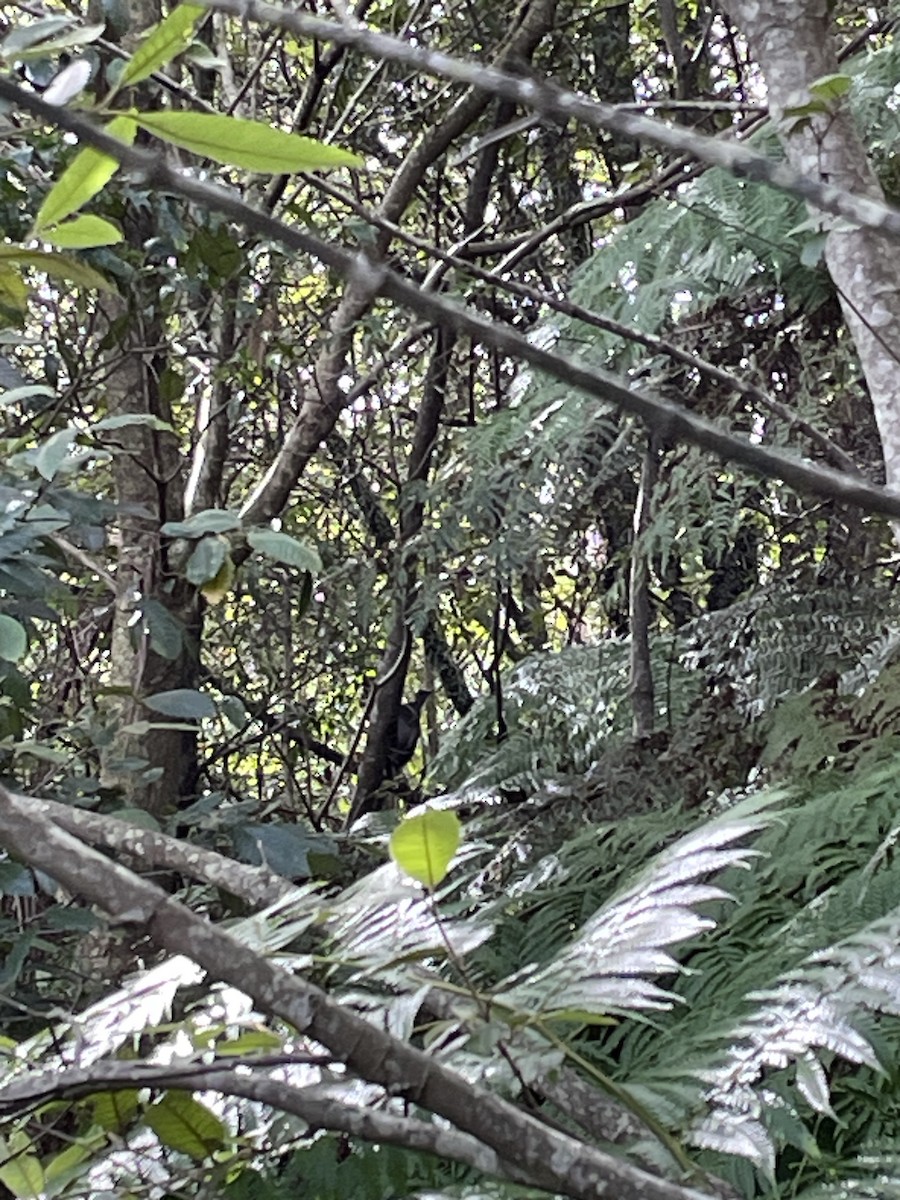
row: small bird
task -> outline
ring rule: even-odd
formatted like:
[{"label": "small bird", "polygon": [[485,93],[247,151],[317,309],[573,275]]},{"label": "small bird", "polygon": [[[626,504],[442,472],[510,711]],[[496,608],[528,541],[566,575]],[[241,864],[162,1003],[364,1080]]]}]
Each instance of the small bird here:
[{"label": "small bird", "polygon": [[399,706],[396,724],[393,730],[386,754],[387,767],[386,778],[392,778],[397,775],[413,756],[421,733],[420,718],[422,707],[432,692],[428,689],[419,689],[412,701],[403,703]]}]

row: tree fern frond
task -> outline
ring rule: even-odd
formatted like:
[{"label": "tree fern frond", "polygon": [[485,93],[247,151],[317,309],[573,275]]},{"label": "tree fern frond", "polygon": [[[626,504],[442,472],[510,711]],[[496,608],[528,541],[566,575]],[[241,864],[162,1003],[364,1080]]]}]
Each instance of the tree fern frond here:
[{"label": "tree fern frond", "polygon": [[649,978],[679,971],[679,964],[664,948],[715,927],[715,920],[696,911],[699,906],[728,898],[721,888],[696,881],[723,869],[745,864],[757,852],[732,844],[766,826],[772,819],[760,813],[761,803],[758,798],[714,822],[706,824],[662,851],[624,891],[601,907],[586,923],[577,938],[552,960],[499,987],[498,1001],[513,1008],[532,1012],[567,1006],[599,1013],[637,1009],[668,1009],[676,998]]},{"label": "tree fern frond", "polygon": [[467,919],[443,915],[437,919],[434,899],[423,894],[421,886],[401,873],[394,863],[387,863],[380,867],[346,890],[331,907],[330,933],[343,963],[370,971],[384,969],[401,960],[446,954],[448,943],[456,955],[463,957],[491,936],[493,925],[484,914]]}]

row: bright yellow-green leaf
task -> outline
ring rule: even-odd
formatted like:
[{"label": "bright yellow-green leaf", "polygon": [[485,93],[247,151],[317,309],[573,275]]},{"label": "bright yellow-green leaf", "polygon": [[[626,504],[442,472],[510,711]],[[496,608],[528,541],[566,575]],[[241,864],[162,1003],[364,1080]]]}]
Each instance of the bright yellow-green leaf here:
[{"label": "bright yellow-green leaf", "polygon": [[42,230],[40,236],[43,241],[64,248],[86,248],[116,244],[124,240],[121,231],[112,223],[94,215],[81,214],[48,230]]},{"label": "bright yellow-green leaf", "polygon": [[618,1024],[616,1019],[608,1016],[579,1009],[558,1009],[541,1013],[541,1022],[555,1021],[581,1024],[582,1025],[609,1026]]},{"label": "bright yellow-green leaf", "polygon": [[180,4],[162,21],[149,31],[145,38],[125,67],[116,84],[116,91],[139,82],[170,61],[187,48],[192,39],[194,28],[207,9],[200,5]]},{"label": "bright yellow-green leaf", "polygon": [[214,606],[220,603],[231,590],[236,571],[235,566],[230,554],[226,555],[214,577],[200,587],[200,593],[209,604]]},{"label": "bright yellow-green leaf", "polygon": [[391,855],[401,870],[430,889],[436,886],[445,876],[449,865],[459,845],[461,833],[460,822],[454,813],[444,810],[430,810],[404,819],[391,835],[390,846]]},{"label": "bright yellow-green leaf", "polygon": [[48,1161],[45,1168],[45,1179],[48,1184],[76,1177],[80,1174],[79,1168],[92,1155],[92,1151],[99,1149],[105,1139],[96,1137],[88,1139],[83,1139],[68,1146]]},{"label": "bright yellow-green leaf", "polygon": [[228,1056],[243,1056],[266,1051],[274,1052],[283,1049],[284,1039],[269,1030],[258,1029],[246,1031],[234,1039],[217,1043],[215,1049],[217,1055]]},{"label": "bright yellow-green leaf", "polygon": [[7,321],[12,321],[14,317],[23,315],[27,306],[28,292],[20,273],[11,266],[3,265],[0,255],[0,310]]},{"label": "bright yellow-green leaf", "polygon": [[364,164],[357,156],[335,147],[328,146],[311,139],[277,129],[267,124],[224,115],[186,112],[132,113],[134,120],[145,130],[176,146],[226,165],[240,167],[257,173],[278,174],[342,167],[359,167]]},{"label": "bright yellow-green leaf", "polygon": [[841,98],[850,90],[853,81],[851,76],[841,73],[835,73],[820,77],[809,85],[810,94],[816,98],[831,103]]},{"label": "bright yellow-green leaf", "polygon": [[[120,165],[115,159],[91,147],[87,147],[77,154],[45,198],[35,220],[33,231],[36,236],[42,236],[42,231],[59,223],[78,210],[103,189]],[[117,116],[105,128],[105,132],[128,146],[132,144],[138,127],[129,116]]]},{"label": "bright yellow-green leaf", "polygon": [[[114,292],[114,287],[98,272],[81,261],[54,252],[27,250],[21,247],[7,244],[0,246],[0,264],[22,267],[32,267],[57,280],[75,283],[85,287]],[[6,275],[10,273],[8,267],[0,265],[0,293],[6,288]],[[27,290],[18,273],[14,272],[20,288],[23,308],[27,299]]]},{"label": "bright yellow-green leaf", "polygon": [[0,1181],[17,1200],[37,1200],[43,1191],[44,1179],[44,1172],[39,1158],[31,1152],[32,1144],[24,1135],[11,1137],[8,1143],[0,1138]]},{"label": "bright yellow-green leaf", "polygon": [[224,1125],[212,1111],[185,1092],[169,1091],[156,1103],[149,1107],[144,1115],[144,1120],[166,1147],[186,1154],[197,1161],[202,1161],[224,1145],[228,1136]]}]

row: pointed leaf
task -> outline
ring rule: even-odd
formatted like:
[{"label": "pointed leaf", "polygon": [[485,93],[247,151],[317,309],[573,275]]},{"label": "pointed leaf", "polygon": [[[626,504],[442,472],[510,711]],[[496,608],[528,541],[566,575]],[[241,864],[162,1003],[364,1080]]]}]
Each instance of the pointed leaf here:
[{"label": "pointed leaf", "polygon": [[73,24],[73,19],[68,16],[54,16],[26,25],[20,25],[7,35],[0,44],[0,53],[6,58],[13,58],[21,52],[44,42]]},{"label": "pointed leaf", "polygon": [[[106,291],[114,291],[113,286],[97,271],[80,261],[54,252],[27,250],[19,246],[7,245],[0,246],[0,262],[7,262],[15,266],[32,267],[45,273],[51,278],[62,281],[73,282],[85,287]],[[26,299],[27,290],[21,285]]]},{"label": "pointed leaf", "polygon": [[169,1091],[145,1112],[144,1119],[166,1147],[188,1155],[197,1161],[201,1161],[225,1145],[227,1138],[225,1126],[213,1112],[185,1092]]},{"label": "pointed leaf", "polygon": [[116,91],[141,81],[184,51],[190,44],[196,24],[207,10],[201,5],[181,4],[156,26],[150,30],[123,70],[116,84]]},{"label": "pointed leaf", "polygon": [[42,1193],[45,1180],[42,1165],[34,1150],[33,1143],[24,1135],[13,1134],[8,1142],[0,1138],[0,1181],[17,1200],[38,1200]]},{"label": "pointed leaf", "polygon": [[281,532],[267,529],[254,528],[248,531],[247,540],[253,549],[270,558],[313,574],[319,574],[322,570],[321,560],[315,548],[306,543]]},{"label": "pointed leaf", "polygon": [[40,235],[44,242],[64,248],[76,248],[80,249],[117,244],[123,240],[123,233],[113,224],[98,216],[82,214],[50,229],[42,231]]},{"label": "pointed leaf", "polygon": [[184,688],[161,692],[143,699],[144,706],[165,716],[192,720],[215,716],[216,709],[213,701],[205,694],[197,690]]},{"label": "pointed leaf", "polygon": [[362,167],[364,161],[349,152],[301,136],[283,131],[266,124],[220,114],[195,113],[195,112],[134,113],[133,117],[142,128],[169,143],[222,164],[265,174],[283,174],[340,167]]},{"label": "pointed leaf", "polygon": [[[91,43],[99,39],[104,34],[105,24],[80,25],[56,36],[51,35],[45,40],[40,40],[15,53],[15,58],[22,62],[37,58],[48,58],[56,55],[63,51]],[[17,31],[0,46],[0,55],[9,57],[6,47],[8,42],[21,31]],[[69,22],[68,18],[50,18],[54,23],[59,20]],[[31,26],[29,31],[37,27]]]},{"label": "pointed leaf", "polygon": [[431,890],[445,877],[447,869],[459,845],[461,833],[460,821],[451,811],[429,809],[422,813],[404,819],[391,835],[390,846],[391,855],[399,868]]},{"label": "pointed leaf", "polygon": [[[113,158],[89,146],[77,154],[45,198],[35,219],[34,234],[41,237],[43,230],[55,225],[77,211],[102,189],[118,169],[119,163]],[[135,122],[129,116],[117,116],[105,128],[105,132],[128,146],[132,145],[137,129]]]},{"label": "pointed leaf", "polygon": [[173,432],[173,428],[170,423],[150,413],[121,413],[101,419],[90,426],[90,432],[94,433],[104,430],[113,430],[130,426],[144,426],[158,431]]}]

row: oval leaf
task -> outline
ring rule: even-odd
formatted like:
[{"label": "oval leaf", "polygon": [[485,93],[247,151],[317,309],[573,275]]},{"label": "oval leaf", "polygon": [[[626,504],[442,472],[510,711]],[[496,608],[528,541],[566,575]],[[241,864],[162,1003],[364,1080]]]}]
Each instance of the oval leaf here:
[{"label": "oval leaf", "polygon": [[27,649],[27,634],[25,628],[15,619],[5,614],[0,614],[0,658],[10,662],[17,662],[23,657]]},{"label": "oval leaf", "polygon": [[235,513],[217,509],[208,509],[197,513],[183,521],[165,523],[161,528],[161,532],[169,537],[198,538],[210,533],[222,533],[238,529],[240,525],[240,519]]},{"label": "oval leaf", "polygon": [[58,431],[39,446],[34,455],[34,465],[43,478],[48,481],[52,481],[69,454],[78,432],[70,426]]},{"label": "oval leaf", "polygon": [[45,103],[58,106],[64,105],[81,93],[89,80],[91,75],[91,64],[86,58],[79,58],[69,63],[62,69],[45,90],[42,97]]},{"label": "oval leaf", "polygon": [[401,870],[431,890],[445,877],[449,865],[459,845],[461,833],[460,822],[454,813],[444,810],[427,810],[422,813],[404,819],[392,834],[390,841],[390,854]]},{"label": "oval leaf", "polygon": [[213,701],[204,693],[191,689],[176,689],[145,697],[142,701],[145,707],[164,716],[193,720],[214,716],[216,711]]},{"label": "oval leaf", "polygon": [[94,215],[83,214],[40,233],[41,239],[50,244],[65,248],[76,248],[80,249],[117,244],[123,240],[123,235],[119,229],[109,221]]},{"label": "oval leaf", "polygon": [[279,531],[258,528],[248,531],[247,540],[252,548],[265,556],[293,567],[316,574],[322,573],[321,559],[314,547]]},{"label": "oval leaf", "polygon": [[213,1112],[185,1092],[169,1091],[159,1101],[148,1108],[143,1118],[164,1145],[171,1149],[188,1155],[196,1161],[201,1161],[225,1145],[227,1138],[225,1126]]},{"label": "oval leaf", "polygon": [[150,30],[120,75],[116,85],[116,91],[139,82],[170,61],[187,48],[192,39],[194,29],[199,19],[207,10],[202,6],[181,3],[162,21]]},{"label": "oval leaf", "polygon": [[349,152],[294,134],[283,131],[266,124],[220,114],[183,112],[133,113],[134,118],[145,130],[174,145],[225,165],[240,167],[262,174],[279,174],[339,167],[362,167],[363,161]]},{"label": "oval leaf", "polygon": [[198,588],[215,578],[224,561],[229,543],[219,536],[206,536],[198,541],[186,565],[185,574],[188,581]]}]

